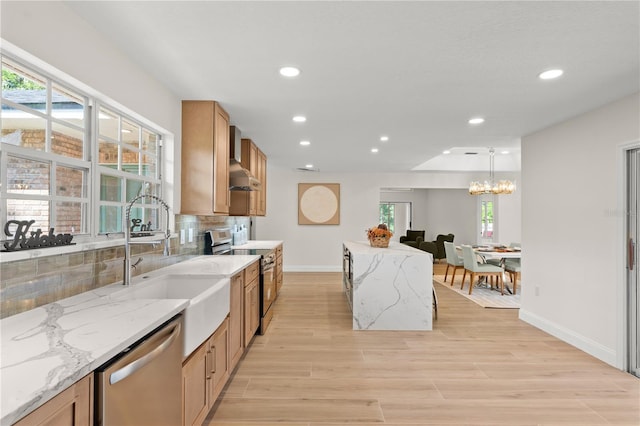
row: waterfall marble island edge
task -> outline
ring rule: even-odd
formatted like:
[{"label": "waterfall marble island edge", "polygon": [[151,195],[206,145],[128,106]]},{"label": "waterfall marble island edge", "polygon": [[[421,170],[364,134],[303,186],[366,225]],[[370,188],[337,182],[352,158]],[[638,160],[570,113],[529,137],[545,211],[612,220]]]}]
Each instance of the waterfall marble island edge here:
[{"label": "waterfall marble island edge", "polygon": [[398,243],[391,242],[388,248],[373,248],[365,241],[344,241],[343,245],[344,259],[343,267],[345,292],[352,309],[354,330],[432,330],[432,285],[433,261],[432,254]]}]

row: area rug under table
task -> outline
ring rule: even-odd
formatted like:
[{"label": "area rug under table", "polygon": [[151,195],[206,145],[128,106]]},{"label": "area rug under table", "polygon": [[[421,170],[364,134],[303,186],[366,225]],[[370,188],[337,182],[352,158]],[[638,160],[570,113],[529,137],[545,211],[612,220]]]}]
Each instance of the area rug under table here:
[{"label": "area rug under table", "polygon": [[[505,294],[501,295],[500,291],[489,288],[475,286],[471,295],[468,294],[469,286],[469,278],[466,279],[464,287],[461,291],[460,287],[462,276],[456,276],[453,286],[450,285],[451,279],[448,275],[446,284],[444,281],[444,276],[434,276],[433,282],[441,285],[435,288],[437,292],[440,287],[445,287],[450,290],[454,291],[468,299],[485,308],[510,309],[520,309],[520,294],[521,290],[519,286],[516,295],[509,294],[505,287]],[[513,288],[512,284],[507,281],[504,283]]]}]

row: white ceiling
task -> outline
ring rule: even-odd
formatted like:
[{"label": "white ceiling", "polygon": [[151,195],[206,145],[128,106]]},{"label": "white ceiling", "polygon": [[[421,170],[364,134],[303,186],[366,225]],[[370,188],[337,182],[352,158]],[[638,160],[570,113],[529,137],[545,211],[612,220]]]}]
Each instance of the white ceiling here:
[{"label": "white ceiling", "polygon": [[[219,100],[235,124],[267,154],[271,163],[296,169],[310,163],[322,171],[389,171],[466,169],[486,170],[488,166],[487,147],[514,152],[505,169],[519,168],[520,137],[607,103],[639,90],[640,22],[639,2],[545,1],[395,1],[365,2],[297,1],[283,2],[159,1],[74,1],[67,4],[180,98]],[[542,70],[561,67],[566,73],[555,81],[542,81],[536,77]],[[277,71],[283,65],[299,66],[302,75],[294,79],[284,79]],[[474,162],[460,153],[470,148],[481,151]],[[476,115],[487,119],[483,125],[470,126],[466,121]],[[308,116],[304,125],[291,122],[295,114]],[[298,144],[303,138],[312,142],[307,148]],[[389,135],[389,142],[379,142],[380,135]],[[448,149],[455,151],[446,157],[439,154]],[[496,158],[496,170],[500,170],[502,161]],[[369,151],[374,147],[380,148],[376,155]]]}]

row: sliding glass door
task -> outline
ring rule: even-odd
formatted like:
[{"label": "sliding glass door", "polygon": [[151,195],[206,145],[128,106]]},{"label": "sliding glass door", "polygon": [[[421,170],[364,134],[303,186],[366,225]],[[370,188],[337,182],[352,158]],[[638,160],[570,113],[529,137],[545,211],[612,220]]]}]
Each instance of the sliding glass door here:
[{"label": "sliding glass door", "polygon": [[639,252],[637,243],[640,237],[640,220],[638,213],[640,202],[640,149],[627,150],[627,227],[626,246],[627,268],[627,284],[628,310],[629,314],[628,321],[628,346],[629,372],[640,377],[640,275],[638,266]]}]

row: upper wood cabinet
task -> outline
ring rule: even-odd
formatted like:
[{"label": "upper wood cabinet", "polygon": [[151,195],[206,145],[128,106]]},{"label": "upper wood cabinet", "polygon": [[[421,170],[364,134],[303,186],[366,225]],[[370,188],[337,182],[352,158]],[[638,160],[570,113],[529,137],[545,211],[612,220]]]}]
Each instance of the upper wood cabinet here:
[{"label": "upper wood cabinet", "polygon": [[256,216],[266,216],[266,205],[267,183],[267,158],[265,154],[259,149],[257,149],[257,174],[256,176],[260,181],[262,185],[262,190],[257,194],[258,198]]},{"label": "upper wood cabinet", "polygon": [[229,214],[233,216],[266,216],[266,192],[267,188],[266,181],[266,157],[259,148],[255,145],[251,139],[241,139],[241,163],[242,167],[250,171],[252,175],[258,179],[261,183],[261,191],[230,191],[231,204]]},{"label": "upper wood cabinet", "polygon": [[181,173],[182,178],[181,193],[181,213],[199,215],[228,215],[230,203],[229,180],[229,115],[216,101],[182,101],[182,150]]}]

